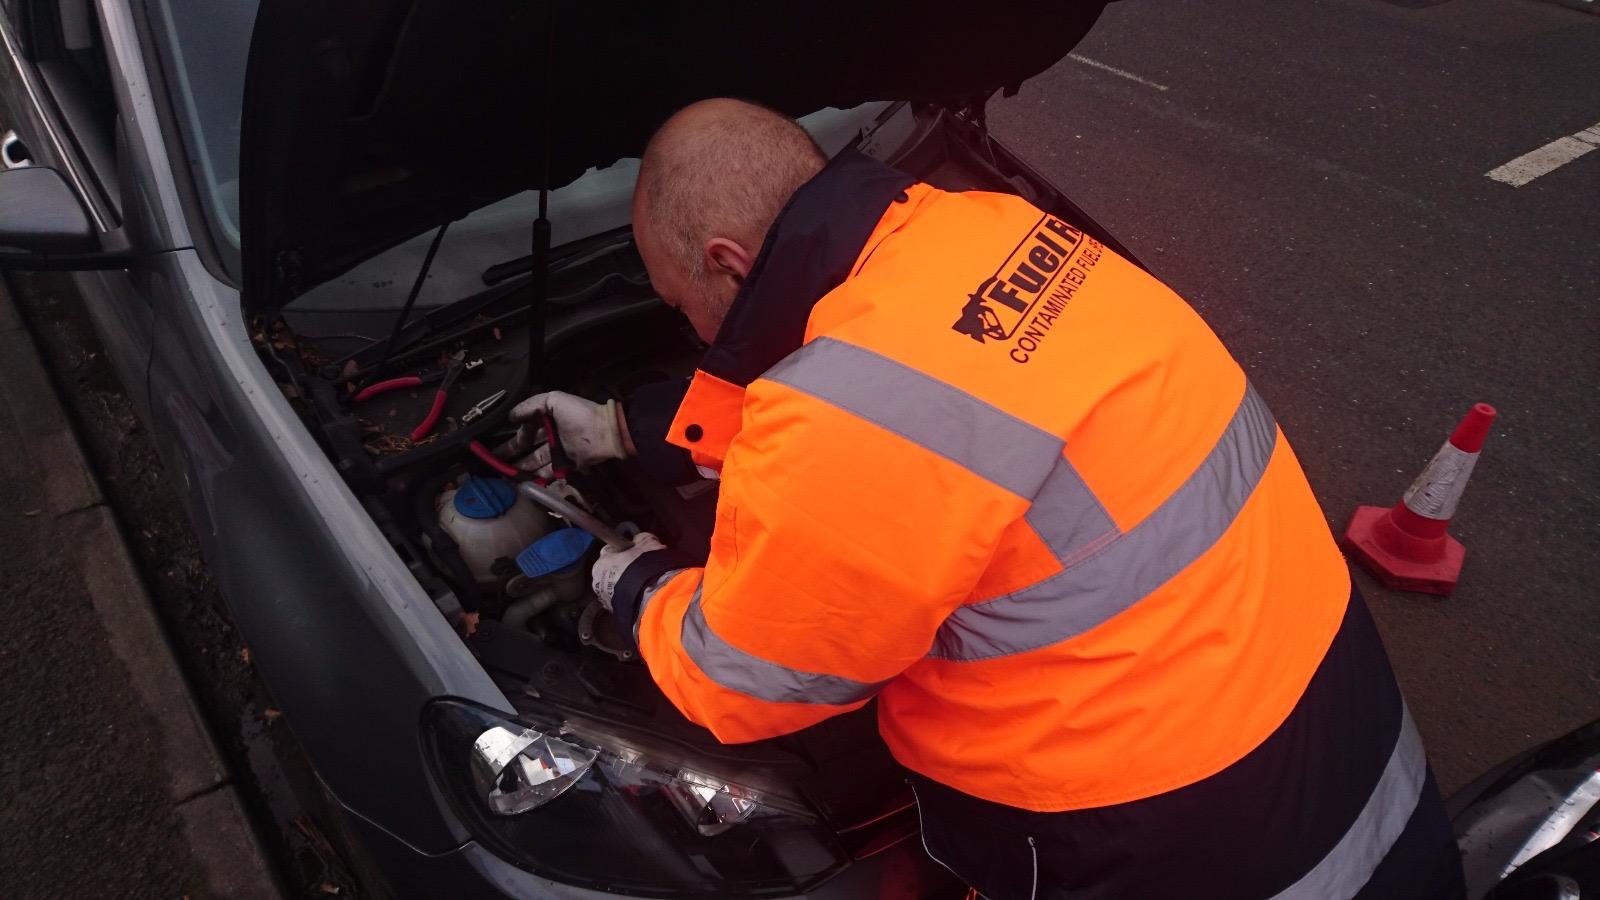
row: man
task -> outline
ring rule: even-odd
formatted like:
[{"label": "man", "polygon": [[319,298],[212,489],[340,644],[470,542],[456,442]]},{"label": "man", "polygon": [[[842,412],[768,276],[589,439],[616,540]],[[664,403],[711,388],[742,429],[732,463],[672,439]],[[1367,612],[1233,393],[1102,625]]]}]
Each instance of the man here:
[{"label": "man", "polygon": [[[632,399],[626,412],[565,394],[536,395],[512,414],[531,424],[553,415],[567,450],[581,466],[636,452],[659,468],[722,479],[709,560],[682,559],[646,534],[628,551],[605,550],[592,571],[595,591],[633,635],[659,687],[686,715],[731,743],[789,733],[877,698],[882,737],[912,775],[928,852],[987,897],[1422,897],[1460,894],[1459,865],[1435,785],[1376,632],[1291,450],[1245,375],[1195,313],[1165,287],[1064,220],[1006,194],[942,192],[852,151],[829,162],[794,122],[757,106],[719,99],[689,106],[661,127],[645,152],[632,209],[637,243],[659,296],[684,312],[710,347],[674,416]],[[528,424],[511,449],[524,454],[538,439]]]}]

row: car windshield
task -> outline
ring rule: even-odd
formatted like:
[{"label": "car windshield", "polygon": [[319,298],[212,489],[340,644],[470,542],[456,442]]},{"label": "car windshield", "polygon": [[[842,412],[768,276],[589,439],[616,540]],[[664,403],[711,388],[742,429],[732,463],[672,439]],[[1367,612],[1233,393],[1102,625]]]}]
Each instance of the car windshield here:
[{"label": "car windshield", "polygon": [[[259,0],[152,0],[152,19],[162,47],[165,69],[200,199],[224,267],[238,281],[240,252],[239,187],[242,108],[248,56]],[[455,300],[481,290],[484,269],[526,254],[527,226],[535,214],[536,194],[527,191],[482,208],[451,225],[418,303],[425,307]],[[575,182],[550,193],[550,215],[556,245],[627,225],[638,160],[623,160],[603,170],[592,169]],[[406,293],[391,286],[410,283],[430,242],[431,230],[371,258],[340,277],[314,287],[295,302],[301,310],[383,309],[400,306]],[[830,155],[846,144],[890,104],[875,101],[848,110],[822,109],[800,120]]]},{"label": "car windshield", "polygon": [[215,237],[233,269],[239,249],[239,167],[240,127],[247,57],[259,0],[158,0],[152,5],[154,24],[162,36],[169,63],[167,75],[171,83],[199,192]]}]

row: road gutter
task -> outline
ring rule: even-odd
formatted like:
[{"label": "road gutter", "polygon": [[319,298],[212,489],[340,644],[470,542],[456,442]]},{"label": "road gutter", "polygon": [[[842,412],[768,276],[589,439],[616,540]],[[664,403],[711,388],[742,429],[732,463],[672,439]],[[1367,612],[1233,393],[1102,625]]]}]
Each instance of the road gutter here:
[{"label": "road gutter", "polygon": [[184,836],[210,896],[268,900],[281,897],[263,848],[181,670],[110,507],[105,502],[76,435],[8,289],[0,283],[0,404],[15,421],[26,454],[44,483],[48,514],[80,538],[59,551],[77,554],[76,565],[114,653],[127,671],[132,687],[155,723],[163,744],[168,796],[184,828]]}]

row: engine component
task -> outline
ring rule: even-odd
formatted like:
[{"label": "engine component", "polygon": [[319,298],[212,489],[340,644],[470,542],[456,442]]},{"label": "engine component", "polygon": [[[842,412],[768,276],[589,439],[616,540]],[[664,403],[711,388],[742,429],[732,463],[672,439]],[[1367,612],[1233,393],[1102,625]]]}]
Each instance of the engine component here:
[{"label": "engine component", "polygon": [[633,661],[636,652],[624,645],[617,632],[611,615],[597,599],[591,601],[581,615],[578,625],[578,638],[582,644],[610,655],[623,662]]},{"label": "engine component", "polygon": [[501,620],[503,625],[524,630],[530,621],[558,604],[574,602],[585,596],[588,589],[588,572],[582,567],[574,566],[558,573],[533,578],[523,575],[515,576],[507,582],[506,589],[508,596],[515,598],[506,608]]},{"label": "engine component", "polygon": [[552,532],[534,542],[516,556],[515,562],[522,573],[529,578],[536,578],[565,570],[577,564],[591,548],[596,540],[590,533],[579,528],[565,528]]},{"label": "engine component", "polygon": [[[578,527],[583,529],[616,549],[626,549],[632,545],[632,539],[620,533],[592,514],[583,509],[554,489],[541,486],[531,481],[524,481],[518,487],[522,495],[538,503]],[[565,488],[565,493],[575,497],[576,493],[569,488]]]},{"label": "engine component", "polygon": [[442,492],[436,502],[439,526],[458,546],[461,557],[480,586],[498,590],[505,577],[495,572],[495,562],[500,559],[513,559],[526,547],[551,530],[552,522],[537,506],[506,480],[469,476],[457,488]]}]

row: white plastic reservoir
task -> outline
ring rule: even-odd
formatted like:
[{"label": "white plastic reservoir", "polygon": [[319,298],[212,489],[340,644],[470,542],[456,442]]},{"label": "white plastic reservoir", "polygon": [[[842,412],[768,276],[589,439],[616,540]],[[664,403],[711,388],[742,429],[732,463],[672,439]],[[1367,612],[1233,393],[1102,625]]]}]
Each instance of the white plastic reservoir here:
[{"label": "white plastic reservoir", "polygon": [[[523,549],[559,524],[543,510],[522,494],[507,480],[469,475],[458,488],[441,493],[437,502],[438,520],[441,527],[458,545],[463,560],[482,588],[497,589],[507,577],[494,575],[493,564],[499,558],[514,559]],[[514,568],[507,575],[516,573]]]}]

